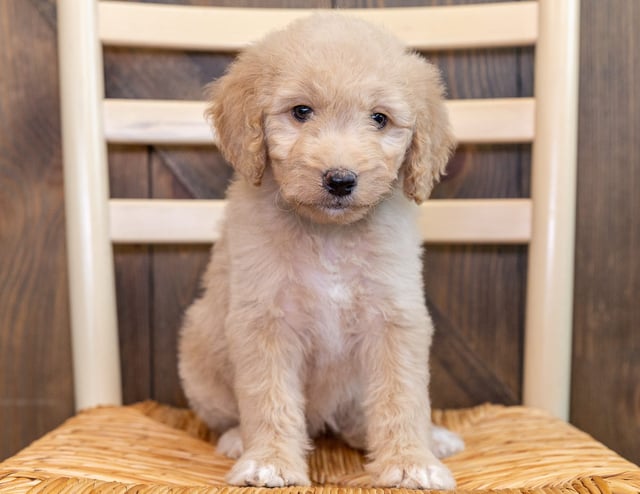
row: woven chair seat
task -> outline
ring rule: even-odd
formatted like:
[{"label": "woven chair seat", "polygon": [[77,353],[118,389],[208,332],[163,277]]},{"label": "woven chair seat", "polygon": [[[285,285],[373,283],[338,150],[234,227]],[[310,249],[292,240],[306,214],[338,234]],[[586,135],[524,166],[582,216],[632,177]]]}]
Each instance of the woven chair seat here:
[{"label": "woven chair seat", "polygon": [[[82,412],[0,465],[0,492],[101,492],[249,494],[255,492],[326,494],[377,494],[407,491],[403,489],[373,489],[364,470],[362,455],[334,439],[320,439],[309,459],[312,487],[296,487],[272,489],[227,486],[223,478],[234,462],[218,454],[206,426],[189,411],[163,406],[151,401],[124,407],[101,407]],[[458,491],[519,493],[636,494],[640,491],[640,469],[579,430],[540,411],[525,408],[485,405],[469,409],[434,412],[434,421],[460,433],[466,442],[466,451],[445,460],[458,482]]]}]

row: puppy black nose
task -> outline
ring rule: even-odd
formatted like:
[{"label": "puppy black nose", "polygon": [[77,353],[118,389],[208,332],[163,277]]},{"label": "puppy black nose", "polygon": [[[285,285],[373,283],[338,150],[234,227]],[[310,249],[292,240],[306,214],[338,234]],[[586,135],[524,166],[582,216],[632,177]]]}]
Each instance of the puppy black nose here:
[{"label": "puppy black nose", "polygon": [[330,169],[323,176],[323,184],[326,190],[334,196],[343,197],[351,194],[357,184],[357,176],[354,172],[342,169]]}]

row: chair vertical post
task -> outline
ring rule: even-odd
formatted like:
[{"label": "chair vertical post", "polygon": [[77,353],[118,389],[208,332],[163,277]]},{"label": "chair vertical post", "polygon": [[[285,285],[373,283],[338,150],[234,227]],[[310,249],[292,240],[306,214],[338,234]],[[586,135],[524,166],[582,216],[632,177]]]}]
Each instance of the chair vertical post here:
[{"label": "chair vertical post", "polygon": [[532,240],[529,249],[524,367],[523,400],[525,405],[542,408],[563,419],[569,419],[573,300],[575,213],[579,27],[579,0],[539,0],[539,38],[536,46],[534,90],[537,104],[535,130],[536,135],[532,153],[532,193],[533,203]]},{"label": "chair vertical post", "polygon": [[75,403],[77,409],[103,404],[121,404],[121,386],[112,246],[109,239],[107,155],[103,132],[102,103],[104,96],[102,54],[97,32],[97,3],[93,0],[57,0],[58,42],[63,140],[64,178],[68,263],[70,292]]}]

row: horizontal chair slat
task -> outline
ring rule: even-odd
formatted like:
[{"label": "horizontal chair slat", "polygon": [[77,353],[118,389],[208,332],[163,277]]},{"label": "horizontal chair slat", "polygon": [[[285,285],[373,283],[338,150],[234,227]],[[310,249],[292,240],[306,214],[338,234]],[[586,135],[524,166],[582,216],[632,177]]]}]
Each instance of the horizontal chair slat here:
[{"label": "horizontal chair slat", "polygon": [[[105,127],[106,140],[112,143],[179,144],[214,145],[215,139],[203,116],[206,103],[189,101],[133,100],[107,99],[104,103]],[[447,104],[455,134],[460,143],[488,143],[531,142],[534,136],[534,117],[535,103],[533,98],[511,98],[505,99],[451,100]]]},{"label": "horizontal chair slat", "polygon": [[[99,27],[101,40],[104,45],[150,47],[177,49],[223,51],[237,51],[274,29],[281,28],[294,19],[308,15],[314,11],[310,9],[266,9],[178,6],[102,1],[99,7]],[[511,2],[487,5],[391,8],[381,9],[343,9],[344,13],[361,17],[384,26],[405,41],[410,47],[420,50],[451,49],[533,45],[537,37],[537,2],[523,2]],[[190,28],[182,31],[177,27],[182,25]]]},{"label": "horizontal chair slat", "polygon": [[504,98],[502,99],[484,99],[450,100],[446,102],[453,130],[459,143],[531,143],[535,136],[535,98]]},{"label": "horizontal chair slat", "polygon": [[111,143],[136,144],[148,144],[215,145],[215,139],[209,126],[204,118],[205,102],[195,101],[145,100],[121,99],[106,99],[103,106],[105,139]]},{"label": "horizontal chair slat", "polygon": [[[111,238],[114,243],[209,243],[219,239],[220,225],[224,215],[225,200],[178,200],[110,199],[110,212]],[[531,201],[527,199],[503,199],[499,200],[432,200],[422,205],[419,221],[424,241],[434,243],[528,243],[531,231]]]},{"label": "horizontal chair slat", "polygon": [[422,205],[419,220],[420,227],[424,240],[431,243],[526,244],[531,240],[532,204],[531,199],[460,199],[458,200],[431,200]]},{"label": "horizontal chair slat", "polygon": [[109,203],[111,236],[112,243],[209,243],[218,239],[220,234],[220,225],[224,215],[226,200],[171,200],[149,199],[111,199]]}]

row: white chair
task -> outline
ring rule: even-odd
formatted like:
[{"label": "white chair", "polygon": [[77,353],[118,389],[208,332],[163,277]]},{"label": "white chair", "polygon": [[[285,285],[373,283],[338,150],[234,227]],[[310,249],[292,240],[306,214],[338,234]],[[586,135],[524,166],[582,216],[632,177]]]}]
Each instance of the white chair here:
[{"label": "white chair", "polygon": [[[179,7],[116,2],[84,3],[65,1],[59,7],[66,197],[73,312],[73,338],[77,408],[121,402],[111,243],[203,242],[216,240],[216,227],[225,206],[222,201],[109,200],[107,185],[106,142],[158,144],[214,144],[209,129],[202,119],[204,103],[148,100],[103,100],[101,45],[157,47],[198,50],[231,51],[309,11]],[[578,17],[578,1],[529,2],[459,7],[351,10],[354,14],[385,25],[418,50],[536,45],[535,98],[467,100],[449,101],[449,107],[457,138],[462,143],[533,143],[532,194],[531,199],[432,201],[425,205],[422,226],[426,242],[460,242],[523,243],[530,244],[525,356],[524,404],[544,408],[563,418],[568,418],[576,152]]]},{"label": "white chair", "polygon": [[[215,241],[225,201],[118,200],[109,198],[106,143],[214,144],[203,119],[203,102],[104,100],[102,46],[129,46],[234,52],[266,32],[310,12],[305,10],[211,8],[78,0],[58,0],[64,150],[65,188],[71,294],[75,393],[77,410],[109,404],[83,413],[0,466],[0,486],[51,488],[130,489],[168,491],[171,485],[193,486],[220,483],[230,462],[214,455],[211,445],[188,436],[182,429],[199,428],[191,436],[206,437],[198,421],[186,413],[149,403],[120,408],[121,400],[112,243],[182,243]],[[576,155],[579,0],[544,0],[464,6],[348,10],[344,11],[384,25],[418,50],[535,46],[535,98],[448,101],[456,137],[462,143],[532,143],[532,197],[524,199],[484,200],[431,200],[425,204],[421,224],[425,242],[527,244],[529,248],[523,394],[526,408],[482,407],[468,411],[439,413],[434,419],[462,432],[468,444],[467,452],[449,462],[461,489],[543,489],[561,492],[636,492],[640,487],[640,470],[560,420],[569,417]],[[312,457],[312,477],[317,481],[352,485],[367,484],[360,469],[362,458],[340,446],[330,444]],[[338,460],[327,459],[339,449]]]}]

